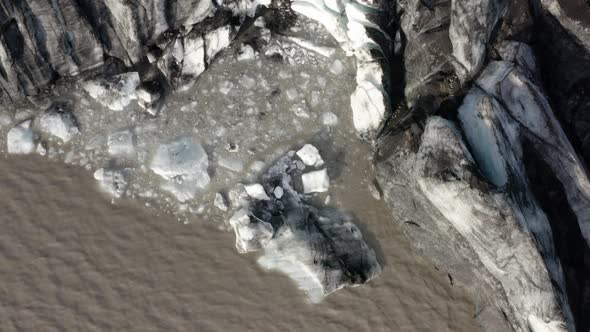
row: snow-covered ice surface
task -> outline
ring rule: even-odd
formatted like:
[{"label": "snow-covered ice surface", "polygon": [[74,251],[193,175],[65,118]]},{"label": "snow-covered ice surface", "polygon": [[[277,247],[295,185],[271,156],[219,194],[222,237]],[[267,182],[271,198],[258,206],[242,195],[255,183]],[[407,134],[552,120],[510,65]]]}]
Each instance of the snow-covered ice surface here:
[{"label": "snow-covered ice surface", "polygon": [[[132,72],[96,81],[88,81],[57,86],[54,94],[69,102],[68,115],[50,113],[51,117],[43,122],[51,135],[60,138],[56,140],[29,129],[26,124],[13,128],[25,119],[43,119],[45,108],[34,109],[22,119],[12,115],[9,123],[1,128],[3,152],[31,153],[35,151],[49,158],[91,170],[100,188],[114,197],[130,197],[170,214],[185,223],[219,220],[219,228],[229,230],[232,226],[243,240],[240,251],[248,251],[248,237],[253,231],[245,220],[236,201],[281,199],[289,195],[280,187],[265,191],[255,185],[262,173],[280,157],[291,151],[291,157],[298,151],[297,167],[308,174],[302,179],[306,196],[318,206],[341,206],[340,199],[347,195],[345,188],[368,188],[368,177],[348,174],[352,168],[370,164],[370,147],[358,138],[353,123],[350,96],[356,86],[356,64],[319,23],[300,17],[291,28],[278,35],[265,28],[261,19],[253,26],[266,42],[254,49],[244,38],[237,39],[229,47],[229,28],[221,28],[204,37],[217,42],[205,43],[208,49],[204,54],[201,45],[184,44],[184,52],[199,57],[205,54],[217,54],[204,72],[197,62],[191,67],[190,57],[184,54],[184,68],[199,78],[195,82],[163,98],[157,110],[151,106],[161,98],[140,86],[139,75]],[[276,254],[272,264],[268,260],[262,264],[291,274],[285,264],[276,261]],[[340,283],[331,281],[325,295],[351,282]],[[334,219],[345,228],[353,223],[343,215]],[[308,292],[317,302],[319,292]],[[241,186],[244,192],[236,194],[235,190]],[[350,180],[359,181],[351,187]]]}]

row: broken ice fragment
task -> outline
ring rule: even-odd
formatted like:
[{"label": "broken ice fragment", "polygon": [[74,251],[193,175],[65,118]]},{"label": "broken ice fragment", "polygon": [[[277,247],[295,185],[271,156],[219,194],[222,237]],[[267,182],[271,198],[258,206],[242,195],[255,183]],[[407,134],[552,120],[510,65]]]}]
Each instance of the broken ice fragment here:
[{"label": "broken ice fragment", "polygon": [[188,136],[184,136],[168,143],[164,143],[160,144],[152,160],[150,167],[155,173],[166,179],[170,179],[177,176],[190,175],[205,172],[208,165],[208,158],[206,153],[202,146],[193,138]]},{"label": "broken ice fragment", "polygon": [[331,126],[329,127],[336,126],[338,123],[338,118],[334,113],[330,112],[326,112],[322,114],[322,123],[326,126]]},{"label": "broken ice fragment", "polygon": [[228,25],[217,29],[208,33],[204,36],[205,44],[205,51],[207,63],[211,61],[214,56],[229,45],[231,41],[232,27]]},{"label": "broken ice fragment", "polygon": [[215,196],[214,201],[214,205],[221,210],[225,212],[226,211],[228,210],[228,206],[225,197],[220,193],[216,193]]},{"label": "broken ice fragment", "polygon": [[135,153],[135,144],[134,142],[135,138],[133,132],[127,129],[125,130],[121,130],[110,134],[107,139],[108,152],[110,155],[121,156],[127,156],[131,155]]},{"label": "broken ice fragment", "polygon": [[323,170],[313,171],[302,175],[302,180],[305,194],[316,192],[324,192],[328,191],[329,187],[329,178],[327,173],[327,169],[321,169]]},{"label": "broken ice fragment", "polygon": [[304,165],[310,166],[321,167],[324,163],[324,162],[317,148],[310,144],[306,144],[296,153],[299,158],[306,164]]},{"label": "broken ice fragment", "polygon": [[260,200],[270,200],[270,199],[266,193],[262,185],[261,185],[257,183],[255,184],[245,185],[244,188],[249,196],[252,198]]},{"label": "broken ice fragment", "polygon": [[238,157],[232,156],[228,156],[230,157],[223,157],[218,160],[218,165],[230,170],[234,172],[240,172],[243,170],[244,166],[242,160]]},{"label": "broken ice fragment", "polygon": [[160,144],[151,162],[150,167],[156,174],[169,181],[162,186],[162,188],[169,191],[173,194],[181,201],[185,201],[193,198],[197,191],[206,187],[210,180],[207,170],[208,164],[208,157],[202,146],[193,138],[187,136],[183,136],[171,142]]},{"label": "broken ice fragment", "polygon": [[126,178],[126,170],[105,170],[103,167],[94,172],[94,177],[98,182],[102,190],[107,193],[117,198],[121,197],[127,189],[128,185]]},{"label": "broken ice fragment", "polygon": [[138,100],[138,105],[152,115],[155,116],[159,110],[161,94],[159,84],[155,82],[151,82],[148,84],[143,84],[136,92]]},{"label": "broken ice fragment", "polygon": [[27,154],[31,153],[35,151],[35,145],[34,134],[31,126],[32,120],[26,120],[20,124],[10,130],[7,135],[7,147],[8,153],[13,154]]},{"label": "broken ice fragment", "polygon": [[115,111],[121,111],[130,104],[131,100],[137,99],[136,90],[140,82],[140,75],[136,72],[130,72],[111,77],[105,80],[105,79],[86,82],[83,86],[90,96],[104,106]]},{"label": "broken ice fragment", "polygon": [[281,199],[284,193],[284,191],[282,187],[278,186],[276,188],[275,186],[274,193],[273,191],[275,197],[278,199]]},{"label": "broken ice fragment", "polygon": [[41,132],[60,139],[65,143],[72,139],[76,135],[79,133],[78,124],[77,120],[71,112],[64,110],[61,107],[55,106],[40,114],[35,120],[35,124],[38,130]]},{"label": "broken ice fragment", "polygon": [[243,253],[260,250],[262,248],[272,239],[273,229],[271,225],[261,220],[256,220],[252,221],[247,210],[245,209],[240,209],[234,214],[230,220],[230,224],[233,228],[236,235],[236,247],[239,253]]},{"label": "broken ice fragment", "polygon": [[237,60],[239,61],[243,61],[252,60],[256,58],[256,55],[255,51],[252,46],[245,44],[244,43],[241,47],[237,56]]}]

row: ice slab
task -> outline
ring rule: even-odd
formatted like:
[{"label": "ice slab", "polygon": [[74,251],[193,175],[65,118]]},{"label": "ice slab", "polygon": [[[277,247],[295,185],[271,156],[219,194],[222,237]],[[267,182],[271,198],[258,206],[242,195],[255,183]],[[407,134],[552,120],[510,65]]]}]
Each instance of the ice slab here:
[{"label": "ice slab", "polygon": [[31,153],[35,151],[35,144],[34,133],[31,127],[32,120],[26,120],[10,130],[7,135],[7,147],[8,153],[13,154],[27,154]]}]

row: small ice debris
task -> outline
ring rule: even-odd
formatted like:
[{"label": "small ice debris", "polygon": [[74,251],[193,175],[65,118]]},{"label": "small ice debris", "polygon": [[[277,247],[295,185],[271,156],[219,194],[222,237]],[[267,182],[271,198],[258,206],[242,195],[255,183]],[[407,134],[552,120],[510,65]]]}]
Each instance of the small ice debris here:
[{"label": "small ice debris", "polygon": [[7,147],[8,153],[13,154],[28,154],[34,152],[36,147],[35,144],[35,140],[33,131],[31,127],[32,121],[30,120],[26,120],[10,130],[7,134]]},{"label": "small ice debris", "polygon": [[140,82],[140,75],[136,72],[129,72],[113,76],[106,80],[87,81],[83,86],[89,95],[104,106],[115,111],[121,111],[130,104],[131,100],[137,99],[136,90]]},{"label": "small ice debris", "polygon": [[244,187],[242,184],[238,184],[237,186],[229,191],[228,194],[229,201],[232,207],[235,208],[245,206],[249,203],[249,196]]},{"label": "small ice debris", "polygon": [[228,209],[227,201],[222,193],[216,193],[215,196],[214,201],[214,205],[222,211],[227,211]]},{"label": "small ice debris", "polygon": [[240,48],[237,58],[238,61],[245,61],[252,60],[256,58],[256,53],[252,46],[246,44],[242,44]]},{"label": "small ice debris", "polygon": [[274,195],[277,199],[281,199],[284,193],[284,189],[282,187],[278,186],[276,188],[275,186],[274,192],[273,190]]},{"label": "small ice debris", "polygon": [[153,116],[157,115],[159,108],[159,104],[161,96],[159,86],[156,82],[151,82],[149,83],[144,83],[136,92],[138,100],[138,105],[147,112]]},{"label": "small ice debris", "polygon": [[233,228],[236,236],[236,247],[239,253],[245,253],[259,250],[265,247],[271,239],[273,234],[273,228],[269,223],[259,220],[252,222],[246,209],[240,209],[230,218],[230,224]]},{"label": "small ice debris", "polygon": [[381,198],[381,194],[378,189],[374,183],[369,183],[368,188],[370,193],[376,200],[380,200]]},{"label": "small ice debris", "polygon": [[70,141],[73,137],[79,133],[78,124],[77,120],[71,112],[64,110],[58,106],[54,106],[40,114],[35,120],[35,127],[41,132],[57,138],[61,139],[64,143]]},{"label": "small ice debris", "polygon": [[320,167],[323,166],[324,162],[320,154],[318,149],[314,146],[310,144],[305,144],[301,149],[296,152],[297,156],[308,166]]},{"label": "small ice debris", "polygon": [[263,161],[257,160],[259,161],[255,161],[251,164],[250,169],[251,170],[256,173],[263,171],[266,166],[266,165]]},{"label": "small ice debris", "polygon": [[270,200],[263,187],[261,184],[255,183],[256,184],[244,185],[244,188],[249,196],[254,199],[263,200]]},{"label": "small ice debris", "polygon": [[278,59],[282,59],[284,54],[284,53],[280,46],[275,44],[267,48],[266,53],[265,51],[265,56],[269,58]]},{"label": "small ice debris", "polygon": [[341,75],[344,71],[344,66],[343,64],[340,60],[336,60],[330,65],[329,70],[330,72],[335,75]]},{"label": "small ice debris", "polygon": [[327,173],[327,169],[321,169],[323,170],[314,171],[306,173],[302,175],[302,181],[304,189],[305,194],[317,192],[324,192],[328,191],[329,187],[329,178]]},{"label": "small ice debris", "polygon": [[322,114],[322,123],[326,126],[331,126],[329,127],[336,126],[338,123],[338,118],[334,113],[330,112],[326,112]]},{"label": "small ice debris", "polygon": [[135,153],[135,138],[133,132],[128,129],[117,131],[108,135],[107,142],[107,150],[110,155],[119,156],[127,156],[131,155]]},{"label": "small ice debris", "polygon": [[244,166],[243,162],[239,157],[233,156],[226,156],[228,157],[223,157],[218,160],[218,165],[234,172],[240,172],[243,170]]},{"label": "small ice debris", "polygon": [[127,189],[128,185],[126,178],[126,170],[105,170],[104,168],[100,168],[94,172],[94,177],[98,182],[102,190],[107,193],[117,198],[121,197]]},{"label": "small ice debris", "polygon": [[308,40],[303,39],[296,37],[290,37],[288,38],[296,44],[306,49],[314,52],[320,55],[328,58],[332,56],[336,52],[336,48],[328,47],[317,45]]},{"label": "small ice debris", "polygon": [[43,146],[44,145],[40,143],[37,145],[36,152],[36,153],[42,156],[45,156],[47,153],[47,149]]}]

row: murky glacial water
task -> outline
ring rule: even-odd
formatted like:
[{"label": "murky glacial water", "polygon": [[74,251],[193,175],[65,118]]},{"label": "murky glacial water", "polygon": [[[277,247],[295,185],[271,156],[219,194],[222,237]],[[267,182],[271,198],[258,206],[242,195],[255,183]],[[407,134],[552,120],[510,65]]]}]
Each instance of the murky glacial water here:
[{"label": "murky glacial water", "polygon": [[36,156],[0,159],[0,184],[3,195],[0,204],[0,331],[242,331],[246,329],[264,331],[421,331],[477,331],[472,317],[474,309],[457,287],[450,286],[447,277],[412,252],[397,227],[384,216],[385,212],[379,204],[367,204],[368,193],[361,190],[342,201],[358,216],[365,235],[377,248],[385,269],[379,278],[361,287],[344,289],[329,296],[320,304],[312,305],[288,278],[278,273],[264,271],[255,264],[256,255],[240,255],[235,251],[233,233],[218,230],[214,224],[200,219],[187,225],[129,199],[119,200],[114,204],[98,190],[89,172],[74,166],[68,166]]}]

